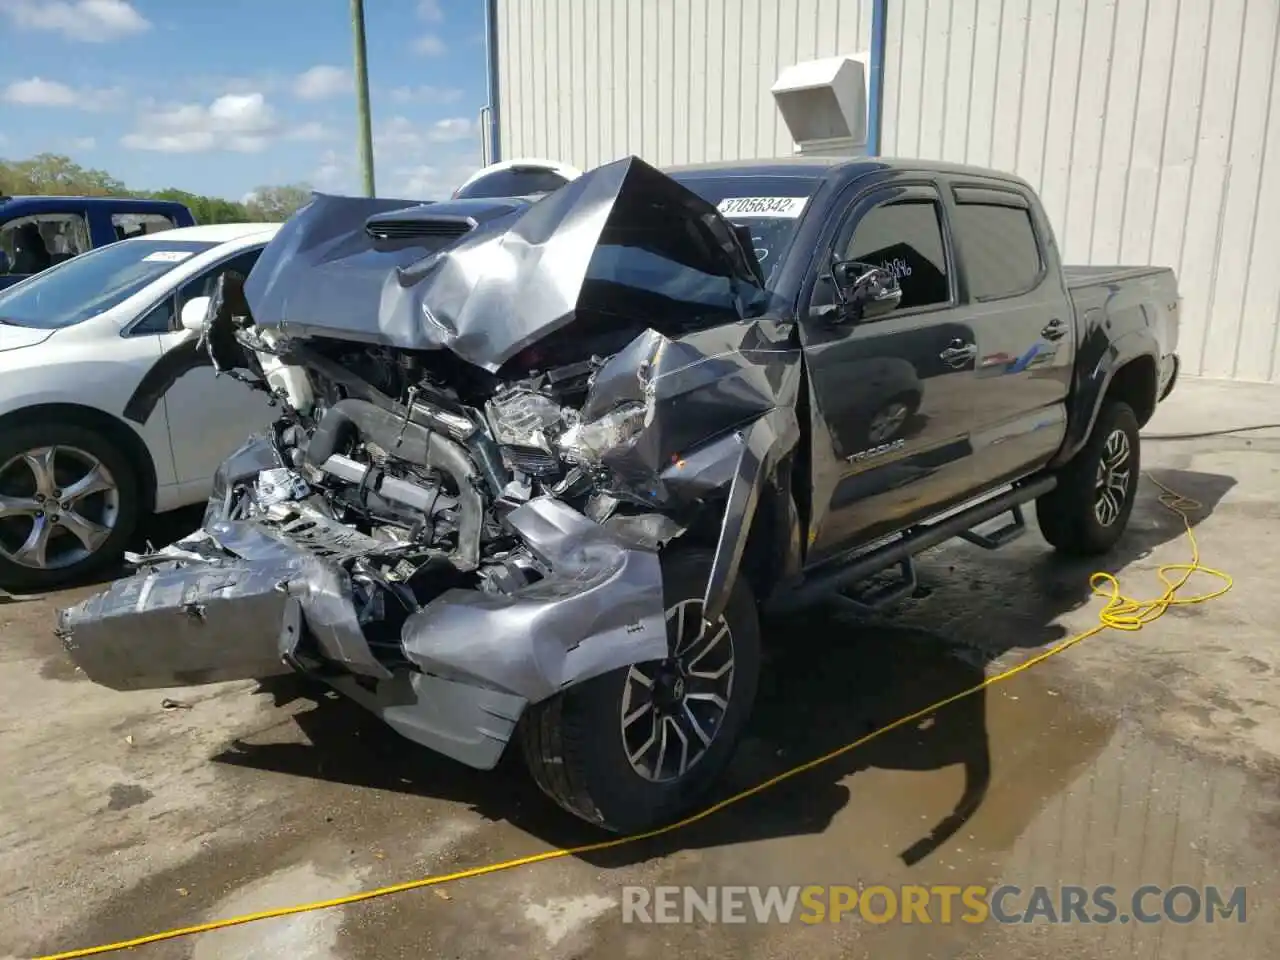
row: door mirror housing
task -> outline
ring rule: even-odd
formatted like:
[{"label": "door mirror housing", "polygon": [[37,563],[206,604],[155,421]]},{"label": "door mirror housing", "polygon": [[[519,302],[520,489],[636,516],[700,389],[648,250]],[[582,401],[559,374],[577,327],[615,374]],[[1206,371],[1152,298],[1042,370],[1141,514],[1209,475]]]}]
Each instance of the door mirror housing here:
[{"label": "door mirror housing", "polygon": [[180,320],[181,328],[198,333],[202,332],[211,299],[208,295],[190,298],[184,305],[181,312]]},{"label": "door mirror housing", "polygon": [[891,271],[875,264],[853,260],[834,262],[831,273],[832,279],[839,303],[838,316],[842,322],[857,322],[875,319],[887,315],[899,306],[903,295],[897,276]]}]

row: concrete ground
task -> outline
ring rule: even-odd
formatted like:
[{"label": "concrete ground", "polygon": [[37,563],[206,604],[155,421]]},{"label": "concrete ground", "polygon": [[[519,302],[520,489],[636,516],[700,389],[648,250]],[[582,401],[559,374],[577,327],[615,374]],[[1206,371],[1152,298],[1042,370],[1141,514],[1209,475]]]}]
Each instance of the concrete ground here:
[{"label": "concrete ground", "polygon": [[[449,885],[144,947],[136,956],[203,960],[462,957],[521,958],[774,957],[1047,958],[1274,957],[1280,856],[1280,649],[1280,433],[1280,428],[1207,437],[1147,440],[1144,463],[1159,480],[1204,504],[1194,517],[1204,561],[1236,576],[1234,591],[1206,606],[1176,609],[1140,633],[1105,632],[1040,666],[677,834],[603,853],[569,858]],[[90,590],[0,604],[0,957],[50,953],[533,853],[599,836],[543,801],[514,762],[486,775],[465,769],[401,740],[352,706],[290,681],[264,688],[250,682],[178,691],[115,694],[79,678],[51,632],[54,610]],[[724,790],[739,789],[930,703],[1096,622],[1086,566],[1063,564],[1034,533],[995,554],[954,543],[929,553],[921,563],[922,595],[872,624],[818,616],[772,629],[776,647],[751,728]],[[934,924],[623,924],[620,904],[624,885],[829,884],[1114,885],[1121,906],[1140,884],[1246,887],[1246,922],[1062,925]],[[1155,436],[1280,421],[1280,389],[1186,381],[1146,430]],[[1110,565],[1131,595],[1159,594],[1156,567],[1189,557],[1181,521],[1158,506],[1156,487],[1145,483],[1130,531]]]}]

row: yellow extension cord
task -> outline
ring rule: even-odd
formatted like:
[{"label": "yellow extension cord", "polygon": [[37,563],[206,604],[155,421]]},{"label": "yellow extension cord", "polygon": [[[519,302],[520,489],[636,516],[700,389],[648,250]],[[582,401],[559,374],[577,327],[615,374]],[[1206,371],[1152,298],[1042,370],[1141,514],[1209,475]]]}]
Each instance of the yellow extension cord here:
[{"label": "yellow extension cord", "polygon": [[[1188,512],[1202,508],[1201,504],[1170,489],[1147,475],[1161,489],[1160,504],[1181,517],[1193,552],[1190,563],[1161,565],[1157,572],[1166,589],[1158,599],[1141,601],[1122,596],[1118,579],[1109,572],[1093,572],[1089,582],[1094,595],[1107,599],[1097,625],[968,688],[885,725],[856,740],[777,775],[675,823],[640,833],[526,856],[436,876],[431,876],[331,899],[277,908],[141,936],[133,939],[44,956],[35,960],[73,960],[254,922],[356,903],[397,893],[463,880],[552,860],[609,849],[679,830],[843,755],[888,732],[921,719],[949,705],[1040,664],[1084,640],[1109,629],[1136,631],[1157,619],[1172,606],[1200,603],[1224,595],[1234,584],[1229,574],[1202,565]],[[1223,585],[1215,591],[1186,598],[1175,595],[1196,572],[1217,578]]]}]

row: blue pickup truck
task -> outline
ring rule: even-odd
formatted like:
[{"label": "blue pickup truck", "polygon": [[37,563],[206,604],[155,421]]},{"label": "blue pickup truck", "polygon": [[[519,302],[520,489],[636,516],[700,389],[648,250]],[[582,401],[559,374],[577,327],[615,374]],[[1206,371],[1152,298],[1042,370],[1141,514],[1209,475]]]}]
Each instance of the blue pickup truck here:
[{"label": "blue pickup truck", "polygon": [[38,196],[0,196],[0,290],[53,265],[94,248],[132,237],[195,224],[194,216],[184,204],[170,201],[105,197]]}]

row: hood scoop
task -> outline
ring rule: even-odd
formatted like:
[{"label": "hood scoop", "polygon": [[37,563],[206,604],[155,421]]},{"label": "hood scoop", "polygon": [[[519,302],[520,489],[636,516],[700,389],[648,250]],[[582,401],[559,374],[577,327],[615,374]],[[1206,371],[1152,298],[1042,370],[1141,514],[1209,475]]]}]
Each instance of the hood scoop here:
[{"label": "hood scoop", "polygon": [[453,240],[463,236],[473,230],[477,224],[473,218],[455,215],[440,215],[413,217],[405,217],[401,210],[393,213],[376,215],[368,219],[365,224],[365,232],[375,240]]}]

